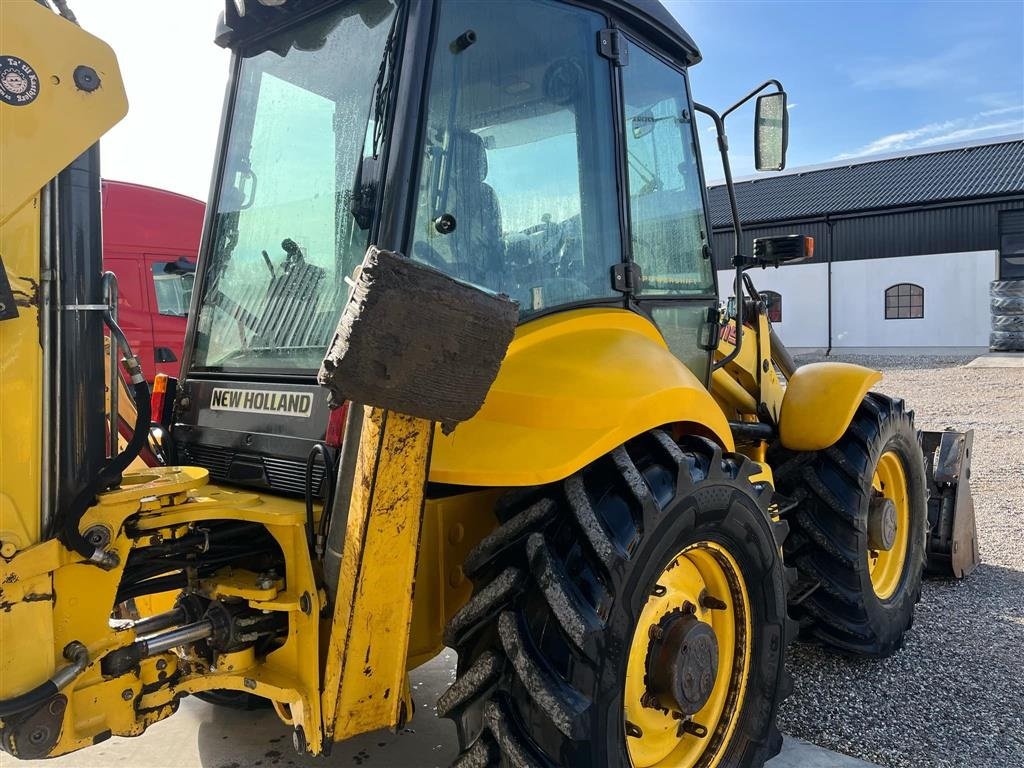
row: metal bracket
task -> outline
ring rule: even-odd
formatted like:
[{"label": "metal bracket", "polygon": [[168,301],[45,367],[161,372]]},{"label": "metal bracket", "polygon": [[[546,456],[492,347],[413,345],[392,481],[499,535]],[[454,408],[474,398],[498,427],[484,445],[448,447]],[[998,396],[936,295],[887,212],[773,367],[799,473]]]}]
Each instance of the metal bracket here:
[{"label": "metal bracket", "polygon": [[637,292],[640,287],[642,279],[642,271],[640,265],[633,262],[624,262],[613,265],[611,272],[612,276],[612,288],[617,291],[628,294],[633,294]]},{"label": "metal bracket", "polygon": [[621,34],[617,29],[611,28],[607,28],[600,31],[598,37],[598,51],[600,55],[610,60],[617,66],[626,66],[628,63],[628,51],[624,40]]},{"label": "metal bracket", "polygon": [[61,305],[57,308],[63,311],[105,311],[111,308],[106,304],[69,304],[67,305]]}]

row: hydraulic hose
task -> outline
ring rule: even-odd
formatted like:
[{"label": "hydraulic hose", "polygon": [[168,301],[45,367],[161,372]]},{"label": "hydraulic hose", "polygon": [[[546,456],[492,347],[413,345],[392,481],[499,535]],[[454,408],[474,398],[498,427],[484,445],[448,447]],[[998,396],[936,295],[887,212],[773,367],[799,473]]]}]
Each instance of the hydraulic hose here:
[{"label": "hydraulic hose", "polygon": [[108,310],[104,310],[103,318],[112,335],[112,343],[118,343],[126,355],[122,361],[130,377],[136,403],[137,413],[133,434],[124,451],[114,456],[82,491],[73,498],[65,515],[60,537],[65,546],[89,560],[106,568],[114,567],[117,563],[116,557],[87,541],[78,528],[87,509],[94,503],[97,495],[103,490],[119,484],[124,471],[146,445],[151,417],[151,410],[148,386],[142,373],[138,358],[133,355],[125,335]]},{"label": "hydraulic hose", "polygon": [[51,698],[75,679],[89,664],[88,651],[84,645],[76,641],[69,644],[65,651],[65,656],[71,663],[63,667],[45,682],[26,692],[17,696],[0,701],[0,718],[7,718],[13,715],[38,707]]},{"label": "hydraulic hose", "polygon": [[[307,519],[307,539],[310,550],[315,552],[318,556],[322,554],[327,533],[326,525],[329,518],[334,492],[334,470],[333,463],[328,452],[322,444],[317,443],[312,448],[307,458],[305,473],[305,507]],[[319,527],[315,527],[313,508],[313,470],[318,454],[324,463],[323,483],[326,489]]]}]

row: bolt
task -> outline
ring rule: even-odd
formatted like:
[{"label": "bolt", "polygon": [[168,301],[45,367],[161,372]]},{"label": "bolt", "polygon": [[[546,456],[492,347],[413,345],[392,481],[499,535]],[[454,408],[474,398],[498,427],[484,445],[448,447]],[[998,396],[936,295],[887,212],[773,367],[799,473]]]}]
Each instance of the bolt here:
[{"label": "bolt", "polygon": [[244,678],[243,683],[245,687],[250,689],[255,690],[257,686],[257,684],[255,680],[251,678]]},{"label": "bolt", "polygon": [[49,729],[44,726],[39,726],[32,731],[29,736],[29,741],[34,744],[39,744],[45,742],[49,735]]},{"label": "bolt", "polygon": [[132,700],[134,696],[133,692],[130,688],[122,691],[121,698],[126,701]]},{"label": "bolt", "polygon": [[162,671],[166,669],[167,665],[167,660],[162,658],[158,659],[155,666],[158,671]]},{"label": "bolt", "polygon": [[723,601],[715,597],[708,594],[705,589],[701,594],[699,600],[701,607],[706,610],[724,610],[727,608],[727,604]]},{"label": "bolt", "polygon": [[66,701],[61,695],[51,701],[48,706],[48,712],[54,716],[60,716],[64,710]]},{"label": "bolt", "polygon": [[99,88],[101,81],[95,70],[91,67],[84,65],[78,65],[73,72],[73,76],[74,82],[77,88],[85,92],[92,92]]},{"label": "bolt", "polygon": [[660,703],[656,695],[646,691],[641,698],[642,707],[654,709],[660,709]]},{"label": "bolt", "polygon": [[304,614],[309,615],[312,609],[312,605],[311,598],[308,592],[303,592],[299,600],[299,605],[300,609]]},{"label": "bolt", "polygon": [[630,737],[637,738],[642,738],[643,734],[642,730],[634,724],[626,720],[625,727],[626,735]]},{"label": "bolt", "polygon": [[659,625],[652,625],[649,629],[649,637],[652,641],[661,639],[664,634],[663,628]]}]

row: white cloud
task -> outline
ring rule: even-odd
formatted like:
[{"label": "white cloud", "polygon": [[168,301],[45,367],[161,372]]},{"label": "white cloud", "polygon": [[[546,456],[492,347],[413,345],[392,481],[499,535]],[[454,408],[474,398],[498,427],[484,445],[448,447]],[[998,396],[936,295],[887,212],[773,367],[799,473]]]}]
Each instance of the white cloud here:
[{"label": "white cloud", "polygon": [[1014,105],[1001,107],[987,110],[980,112],[978,116],[987,117],[1016,113],[1024,113],[1024,103]]},{"label": "white cloud", "polygon": [[790,110],[797,108],[800,105],[797,103],[787,104],[787,109]]},{"label": "white cloud", "polygon": [[933,146],[965,140],[1011,133],[1018,134],[1024,133],[1024,109],[1021,109],[1022,115],[1019,119],[995,121],[990,119],[993,115],[1009,114],[1009,111],[989,110],[969,117],[928,124],[917,128],[891,133],[874,140],[859,148],[835,156],[833,160],[843,160],[908,149]]},{"label": "white cloud", "polygon": [[1024,129],[1020,120],[1006,121],[986,124],[968,128],[956,129],[940,135],[930,137],[920,142],[919,146],[932,146],[981,137],[987,135],[997,135],[1008,132],[1015,131],[1019,132]]}]

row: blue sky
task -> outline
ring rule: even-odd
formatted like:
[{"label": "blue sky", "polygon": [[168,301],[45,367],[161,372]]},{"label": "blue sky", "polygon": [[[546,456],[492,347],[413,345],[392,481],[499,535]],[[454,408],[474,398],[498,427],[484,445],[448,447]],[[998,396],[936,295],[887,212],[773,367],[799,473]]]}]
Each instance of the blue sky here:
[{"label": "blue sky", "polygon": [[[669,8],[699,45],[705,60],[691,71],[693,98],[721,110],[769,77],[781,80],[790,98],[789,167],[971,140],[992,136],[1024,133],[1024,1],[1001,2],[724,2],[668,0]],[[728,124],[734,175],[752,174],[752,106],[730,116]],[[721,167],[707,123],[701,135],[708,179],[721,178]]]}]

